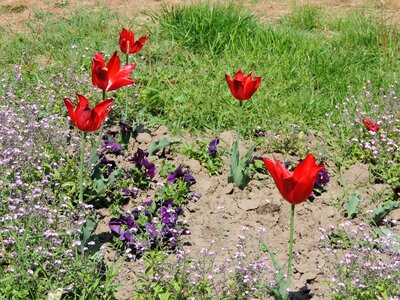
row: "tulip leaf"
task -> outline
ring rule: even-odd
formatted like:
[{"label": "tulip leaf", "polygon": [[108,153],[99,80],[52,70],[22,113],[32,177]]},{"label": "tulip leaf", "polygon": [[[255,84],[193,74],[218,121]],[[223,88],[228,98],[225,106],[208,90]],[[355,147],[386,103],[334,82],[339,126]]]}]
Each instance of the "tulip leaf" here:
[{"label": "tulip leaf", "polygon": [[356,194],[351,194],[353,195],[350,195],[348,200],[345,204],[344,207],[346,210],[347,215],[349,218],[353,218],[357,215],[358,211],[358,207],[361,201],[362,201],[362,197],[360,195]]},{"label": "tulip leaf", "polygon": [[373,210],[371,218],[371,223],[375,224],[376,225],[378,224],[392,211],[400,208],[400,203],[399,201],[395,201],[389,200],[390,201],[386,201],[385,203],[378,207]]},{"label": "tulip leaf", "polygon": [[148,153],[151,155],[153,155],[163,148],[176,143],[179,143],[180,141],[176,139],[172,139],[167,137],[163,137],[157,141],[152,142],[148,147]]},{"label": "tulip leaf", "polygon": [[[98,217],[97,215],[93,215],[88,217],[86,221],[81,227],[81,234],[80,238],[81,242],[81,249],[83,250],[84,247],[87,247],[90,240],[93,240],[93,232],[96,230],[98,222]],[[100,245],[98,241],[95,241],[95,245],[91,246],[90,250],[86,254],[91,256],[100,250]]]},{"label": "tulip leaf", "polygon": [[97,151],[98,151],[99,145],[94,141],[92,141],[91,150],[91,155],[89,161],[89,167],[97,165],[99,161],[99,157]]},{"label": "tulip leaf", "polygon": [[122,169],[121,167],[117,169],[112,172],[109,176],[107,181],[109,182],[107,183],[111,183],[115,181],[121,173],[123,171],[123,167]]},{"label": "tulip leaf", "polygon": [[97,216],[89,216],[85,223],[82,225],[81,230],[81,234],[80,238],[82,247],[86,246],[89,241],[90,237],[97,227],[97,224],[98,220]]},{"label": "tulip leaf", "polygon": [[275,288],[270,288],[270,290],[274,295],[276,300],[284,300],[288,298],[287,287],[288,289],[288,284],[287,280],[286,280],[282,269],[280,265],[278,260],[273,252],[265,243],[261,242],[260,243],[259,248],[263,253],[267,252],[270,256],[272,262],[274,266],[274,268],[276,272],[275,279],[277,283],[277,287]]},{"label": "tulip leaf", "polygon": [[228,183],[234,183],[238,188],[243,189],[246,187],[250,180],[250,164],[252,160],[252,154],[256,146],[256,144],[251,147],[248,151],[243,159],[240,159],[240,156],[238,148],[238,142],[234,141],[231,148],[231,168],[230,173],[228,177]]},{"label": "tulip leaf", "polygon": [[385,242],[382,241],[381,247],[385,249],[388,247],[392,249],[392,250],[399,251],[400,249],[400,238],[399,236],[394,234],[393,232],[386,228],[378,228],[377,233],[380,239],[383,239]]}]

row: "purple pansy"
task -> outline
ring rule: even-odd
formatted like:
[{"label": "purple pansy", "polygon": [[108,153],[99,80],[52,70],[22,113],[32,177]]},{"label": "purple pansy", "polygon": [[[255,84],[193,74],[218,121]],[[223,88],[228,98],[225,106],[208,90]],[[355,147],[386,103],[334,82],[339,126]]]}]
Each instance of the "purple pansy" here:
[{"label": "purple pansy", "polygon": [[133,132],[133,127],[128,124],[123,122],[119,122],[119,125],[121,133],[125,134],[129,134]]},{"label": "purple pansy", "polygon": [[139,148],[132,158],[131,157],[130,161],[134,162],[135,166],[139,169],[143,167],[146,169],[146,175],[151,178],[153,178],[156,174],[156,169],[155,164],[150,162],[147,160],[148,154],[148,153],[143,150]]},{"label": "purple pansy", "polygon": [[180,166],[173,172],[171,172],[167,174],[167,182],[170,184],[175,184],[178,179],[182,178],[184,182],[192,185],[196,183],[196,182],[195,178],[191,175],[189,169],[182,169],[182,167]]},{"label": "purple pansy", "polygon": [[100,153],[99,156],[99,161],[98,166],[101,170],[105,170],[103,172],[103,176],[104,178],[108,178],[113,171],[117,169],[116,161],[107,159],[105,155],[102,153]]},{"label": "purple pansy", "polygon": [[318,188],[323,188],[330,180],[329,174],[328,170],[324,169],[318,173],[316,183],[315,181],[315,186]]},{"label": "purple pansy", "polygon": [[210,142],[208,147],[207,152],[209,156],[216,156],[217,154],[217,145],[219,144],[220,140],[219,138],[216,138],[214,139]]},{"label": "purple pansy", "polygon": [[119,154],[121,154],[120,153],[122,149],[121,145],[119,143],[112,139],[108,139],[101,143],[101,145],[108,153]]},{"label": "purple pansy", "polygon": [[177,246],[181,235],[186,235],[190,233],[185,222],[179,221],[180,217],[185,215],[183,209],[175,206],[173,197],[164,201],[151,200],[144,202],[142,206],[139,206],[131,212],[127,212],[117,218],[110,219],[109,227],[114,236],[115,236],[127,246],[133,249],[135,254],[139,255],[148,249],[157,245],[171,249]]}]

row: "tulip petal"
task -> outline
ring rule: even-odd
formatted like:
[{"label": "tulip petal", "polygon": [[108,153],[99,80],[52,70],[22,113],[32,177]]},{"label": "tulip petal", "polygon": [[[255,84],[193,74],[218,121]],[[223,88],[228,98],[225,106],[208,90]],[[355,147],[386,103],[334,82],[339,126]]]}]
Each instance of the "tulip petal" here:
[{"label": "tulip petal", "polygon": [[241,69],[234,75],[234,79],[239,81],[243,81],[245,78],[245,77]]},{"label": "tulip petal", "polygon": [[142,36],[138,41],[134,42],[134,43],[131,47],[129,51],[129,53],[133,54],[139,52],[143,47],[146,41],[147,41],[149,37],[147,36]]},{"label": "tulip petal", "polygon": [[[102,56],[100,54],[96,53],[96,55],[92,62],[92,81],[93,85],[103,90],[105,90],[108,84],[108,71],[104,69],[104,60]],[[101,58],[97,60],[96,56]]]},{"label": "tulip petal", "polygon": [[89,105],[89,103],[86,97],[84,97],[84,96],[77,93],[76,92],[77,99],[78,97],[78,102],[76,110],[76,112],[80,111],[86,107],[90,106]]},{"label": "tulip petal", "polygon": [[108,88],[107,87],[107,91],[112,91],[117,89],[123,86],[129,85],[135,82],[133,81],[135,80],[128,78],[120,78],[115,81],[112,81]]},{"label": "tulip petal", "polygon": [[308,174],[304,176],[300,179],[300,180],[296,182],[291,191],[290,196],[291,200],[290,203],[295,204],[299,204],[307,200],[313,190],[315,181],[316,179],[316,175]]},{"label": "tulip petal", "polygon": [[306,156],[306,157],[300,164],[295,167],[293,174],[294,178],[298,181],[302,178],[308,174],[312,175],[316,174],[324,168],[324,166],[323,165],[317,166],[316,163],[315,157],[311,154],[310,154]]},{"label": "tulip petal", "polygon": [[76,121],[77,119],[76,126],[82,131],[93,131],[92,128],[92,110],[88,107],[90,106],[86,106],[86,107],[79,111],[79,113],[77,110],[76,117]]},{"label": "tulip petal", "polygon": [[97,52],[95,52],[94,59],[95,60],[99,62],[100,64],[100,68],[103,68],[105,65],[104,57],[99,53]]},{"label": "tulip petal", "polygon": [[74,107],[71,100],[70,99],[65,97],[64,100],[64,102],[66,106],[70,116],[72,123],[75,124],[76,122],[76,117],[74,109]]},{"label": "tulip petal", "polygon": [[107,99],[97,104],[93,109],[93,110],[98,117],[99,119],[100,124],[111,110],[111,106],[113,102],[113,99]]},{"label": "tulip petal", "polygon": [[278,189],[282,196],[284,194],[283,183],[283,178],[282,174],[281,169],[277,168],[277,164],[278,166],[280,163],[277,159],[275,163],[271,161],[273,160],[262,158],[264,163],[264,164],[271,175]]},{"label": "tulip petal", "polygon": [[108,75],[108,79],[110,80],[119,72],[120,68],[120,59],[116,50],[114,53],[107,64]]}]

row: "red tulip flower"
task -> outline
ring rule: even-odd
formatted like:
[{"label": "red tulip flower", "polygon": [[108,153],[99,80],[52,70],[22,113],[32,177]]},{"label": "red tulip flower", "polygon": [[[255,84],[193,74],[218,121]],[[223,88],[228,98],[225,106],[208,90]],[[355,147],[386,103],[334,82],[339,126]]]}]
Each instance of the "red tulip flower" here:
[{"label": "red tulip flower", "polygon": [[120,70],[121,63],[116,50],[112,56],[110,60],[106,66],[103,56],[99,53],[95,52],[95,56],[92,62],[92,81],[93,85],[99,88],[104,91],[112,91],[124,86],[132,84],[134,80],[128,77],[136,67],[136,64],[128,64]]},{"label": "red tulip flower", "polygon": [[234,76],[233,81],[227,73],[225,76],[226,80],[230,88],[233,97],[240,101],[249,100],[261,84],[261,77],[252,78],[252,71],[245,77],[241,69]]},{"label": "red tulip flower", "polygon": [[87,99],[82,95],[76,94],[78,99],[78,103],[75,111],[71,100],[68,98],[64,98],[64,102],[66,106],[70,116],[72,122],[76,127],[82,131],[87,132],[95,131],[99,129],[103,121],[107,115],[111,110],[112,99],[108,99],[103,101],[98,104],[92,109],[89,107],[89,103]]},{"label": "red tulip flower", "polygon": [[366,127],[368,131],[377,132],[380,128],[380,126],[376,123],[369,119],[363,119],[362,121],[363,123]]},{"label": "red tulip flower", "polygon": [[143,36],[138,39],[140,40],[135,41],[134,38],[134,33],[130,30],[126,30],[124,27],[121,32],[120,35],[119,43],[121,51],[122,52],[126,54],[133,54],[139,52],[142,48],[149,37],[147,36]]},{"label": "red tulip flower", "polygon": [[292,204],[299,204],[307,200],[313,190],[316,179],[317,181],[317,176],[320,171],[324,169],[324,165],[315,165],[315,158],[311,153],[294,169],[293,173],[288,170],[276,159],[275,163],[269,159],[263,158],[264,164],[273,178],[276,185],[283,198]]}]

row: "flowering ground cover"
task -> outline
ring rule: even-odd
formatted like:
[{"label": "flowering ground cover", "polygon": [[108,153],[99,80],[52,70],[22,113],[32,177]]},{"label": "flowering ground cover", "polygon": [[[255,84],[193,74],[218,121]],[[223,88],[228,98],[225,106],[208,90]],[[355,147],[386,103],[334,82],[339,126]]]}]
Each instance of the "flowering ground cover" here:
[{"label": "flowering ground cover", "polygon": [[[34,12],[25,31],[16,32],[3,22],[0,37],[1,84],[0,97],[0,299],[400,299],[400,153],[400,96],[397,83],[399,39],[398,25],[387,22],[384,5],[366,14],[351,11],[337,16],[322,8],[311,6],[297,7],[274,23],[265,23],[242,7],[232,4],[193,4],[185,6],[165,6],[151,13],[151,19],[144,21],[141,15],[125,17],[104,6],[80,3],[76,9],[67,1],[56,1],[53,12],[62,11],[63,17],[39,10]],[[2,5],[0,14],[22,14],[25,6]]]}]

